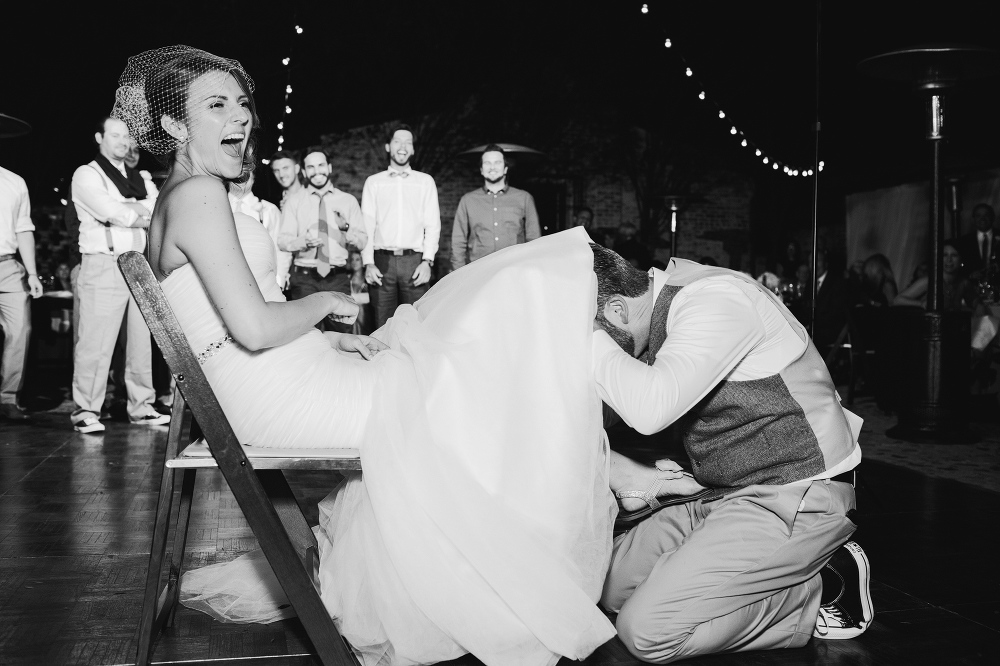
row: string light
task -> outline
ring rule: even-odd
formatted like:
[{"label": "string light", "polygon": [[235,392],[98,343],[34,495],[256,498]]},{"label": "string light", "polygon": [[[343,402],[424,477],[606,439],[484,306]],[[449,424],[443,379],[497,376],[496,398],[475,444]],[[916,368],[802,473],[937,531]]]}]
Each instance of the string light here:
[{"label": "string light", "polygon": [[[808,177],[814,175],[814,169],[795,169],[776,160],[765,154],[762,149],[753,144],[736,125],[730,125],[729,135],[739,137],[741,147],[753,147],[756,157],[761,158],[764,165],[771,165],[772,170],[776,171],[780,169],[781,172],[790,177],[797,176]],[[674,49],[684,68],[685,77],[694,78],[694,73],[692,68],[681,53]],[[717,102],[711,101],[717,111],[719,119],[726,119],[727,115]],[[699,85],[697,95],[698,99],[704,101],[709,100],[703,86]],[[641,14],[649,14],[649,3],[643,3],[641,9]],[[670,50],[673,45],[672,40],[667,37],[664,41],[664,46]],[[825,164],[821,161],[818,166],[818,170],[823,171]],[[696,84],[702,83],[696,80]]]},{"label": "string light", "polygon": [[[279,148],[283,145],[284,141],[283,133],[286,118],[292,111],[289,101],[292,93],[290,64],[295,40],[293,38],[289,46],[289,54],[281,60],[282,64],[286,69],[286,84],[284,96],[284,111],[281,119],[277,124],[277,129],[283,134],[279,134],[278,141]],[[294,30],[295,35],[300,35],[304,33],[303,28],[299,25],[295,23]]]}]

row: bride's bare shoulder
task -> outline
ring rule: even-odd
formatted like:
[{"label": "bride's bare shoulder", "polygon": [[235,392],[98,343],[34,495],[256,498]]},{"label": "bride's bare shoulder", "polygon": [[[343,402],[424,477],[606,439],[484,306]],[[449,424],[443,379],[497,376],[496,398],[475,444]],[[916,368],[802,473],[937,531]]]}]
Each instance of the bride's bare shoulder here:
[{"label": "bride's bare shoulder", "polygon": [[218,179],[208,176],[192,176],[177,184],[172,191],[172,200],[177,203],[198,203],[206,199],[228,201],[227,194],[224,184]]}]

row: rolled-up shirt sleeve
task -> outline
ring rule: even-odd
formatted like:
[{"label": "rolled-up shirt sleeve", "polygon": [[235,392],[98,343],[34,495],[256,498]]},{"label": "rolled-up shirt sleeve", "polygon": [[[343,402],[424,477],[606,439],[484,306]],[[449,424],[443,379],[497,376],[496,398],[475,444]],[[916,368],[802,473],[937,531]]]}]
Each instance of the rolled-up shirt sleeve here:
[{"label": "rolled-up shirt sleeve", "polygon": [[424,203],[424,208],[421,215],[424,229],[424,234],[422,252],[423,259],[433,262],[439,246],[441,230],[441,223],[437,187],[432,177],[428,176],[429,184],[426,189]]},{"label": "rolled-up shirt sleeve", "polygon": [[14,229],[15,233],[31,232],[35,229],[31,218],[29,193],[22,179],[18,188],[18,197],[16,217],[14,224]]},{"label": "rolled-up shirt sleeve", "polygon": [[101,222],[117,226],[125,227],[144,226],[136,223],[140,221],[139,214],[125,203],[117,200],[109,193],[102,176],[98,174],[97,170],[87,165],[78,168],[75,172],[72,179],[72,197],[75,204],[81,207],[95,219]]},{"label": "rolled-up shirt sleeve", "polygon": [[694,292],[676,297],[668,321],[668,336],[650,366],[624,352],[605,331],[595,331],[593,342],[593,365],[599,396],[629,425],[640,433],[651,434],[663,430],[692,408],[720,381],[725,378],[748,353],[765,339],[764,326],[751,301],[737,286],[719,280],[692,287]]}]

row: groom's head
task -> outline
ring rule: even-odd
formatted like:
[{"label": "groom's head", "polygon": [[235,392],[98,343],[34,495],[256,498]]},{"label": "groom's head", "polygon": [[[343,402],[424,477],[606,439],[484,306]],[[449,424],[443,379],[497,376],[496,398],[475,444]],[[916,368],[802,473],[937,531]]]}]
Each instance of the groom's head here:
[{"label": "groom's head", "polygon": [[647,348],[653,305],[651,279],[645,272],[638,270],[616,253],[599,245],[591,244],[594,257],[594,271],[597,277],[598,286],[596,323],[611,336],[622,349],[634,357],[639,355]]}]

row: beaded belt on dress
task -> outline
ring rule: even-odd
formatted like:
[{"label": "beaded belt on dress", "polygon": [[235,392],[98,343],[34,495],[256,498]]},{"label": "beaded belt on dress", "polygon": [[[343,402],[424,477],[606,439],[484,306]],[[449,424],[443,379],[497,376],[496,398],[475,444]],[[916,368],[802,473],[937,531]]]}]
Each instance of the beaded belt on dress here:
[{"label": "beaded belt on dress", "polygon": [[224,348],[235,342],[232,336],[227,334],[225,337],[209,344],[200,352],[195,355],[199,363],[203,365],[210,358],[218,353]]}]

